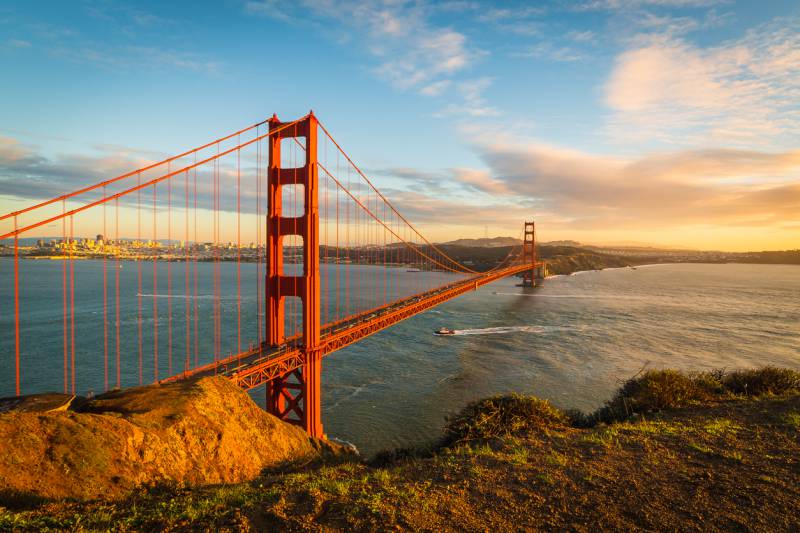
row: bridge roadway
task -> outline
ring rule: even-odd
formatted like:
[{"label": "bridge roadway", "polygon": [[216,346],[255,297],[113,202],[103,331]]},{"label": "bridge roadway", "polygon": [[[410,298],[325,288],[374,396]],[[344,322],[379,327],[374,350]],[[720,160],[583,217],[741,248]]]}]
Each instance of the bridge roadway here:
[{"label": "bridge roadway", "polygon": [[[531,263],[511,266],[447,284],[439,288],[356,314],[322,327],[319,349],[323,356],[327,355],[422,312],[463,294],[504,277],[521,273],[531,269]],[[259,346],[163,380],[167,382],[202,375],[225,375],[242,388],[250,390],[303,365],[302,335],[298,335],[275,347]],[[536,267],[543,264],[537,261]]]}]

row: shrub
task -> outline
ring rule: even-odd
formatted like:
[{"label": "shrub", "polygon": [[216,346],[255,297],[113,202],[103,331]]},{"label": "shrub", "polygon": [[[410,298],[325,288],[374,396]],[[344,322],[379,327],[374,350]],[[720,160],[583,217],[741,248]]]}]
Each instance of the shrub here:
[{"label": "shrub", "polygon": [[624,420],[635,414],[640,414],[667,409],[678,408],[704,402],[727,399],[733,395],[756,396],[800,392],[800,372],[788,369],[768,366],[759,369],[743,370],[728,372],[721,370],[707,372],[684,372],[672,369],[650,370],[625,382],[615,395],[606,405],[589,415],[584,415],[578,412],[569,412],[568,416],[575,427],[589,427],[601,422],[609,423]]},{"label": "shrub", "polygon": [[757,396],[768,394],[785,394],[795,392],[800,392],[800,372],[784,368],[779,368],[772,366],[767,366],[759,369],[741,370],[728,373],[722,379],[723,387],[736,395]]},{"label": "shrub", "polygon": [[671,369],[646,371],[643,375],[627,380],[607,405],[596,413],[602,421],[622,420],[636,413],[643,413],[665,409],[682,407],[717,397],[722,391],[722,387],[715,375],[708,373],[686,373]]},{"label": "shrub", "polygon": [[534,397],[513,394],[509,396],[497,396],[471,403],[459,414],[449,421],[445,428],[444,447],[477,440],[485,440],[503,437],[519,432],[557,426],[563,426],[569,423],[567,416],[548,402]]}]

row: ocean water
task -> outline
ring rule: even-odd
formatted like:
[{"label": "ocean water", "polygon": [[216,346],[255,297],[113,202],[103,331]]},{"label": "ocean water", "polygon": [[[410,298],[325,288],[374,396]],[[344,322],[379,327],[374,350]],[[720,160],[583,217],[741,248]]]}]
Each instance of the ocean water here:
[{"label": "ocean water", "polygon": [[[550,278],[534,290],[517,287],[518,278],[503,279],[417,316],[327,357],[323,363],[323,423],[327,435],[353,442],[365,455],[387,448],[421,444],[439,438],[444,421],[470,401],[495,394],[517,392],[545,397],[559,407],[592,410],[608,399],[621,382],[645,368],[673,367],[693,370],[750,367],[770,364],[800,369],[800,267],[777,265],[705,265],[681,264],[607,270]],[[23,302],[23,393],[63,388],[62,273],[59,261],[21,261],[26,286]],[[76,354],[78,361],[77,391],[103,390],[102,290],[96,284],[102,273],[101,261],[76,261]],[[13,394],[13,323],[11,319],[11,261],[0,259],[0,396]],[[235,327],[235,263],[221,263],[221,277],[225,351],[237,342]],[[136,263],[123,263],[121,309],[123,327],[135,333],[137,323],[138,287],[135,281]],[[124,386],[138,384],[138,336],[123,334],[121,372]],[[182,295],[183,285],[176,282],[172,304],[179,323],[186,303],[210,314],[212,287],[201,284],[197,297]],[[143,381],[152,380],[155,371],[152,356],[152,296],[144,296]],[[390,290],[396,296],[426,283],[445,281],[442,274],[410,273],[398,268]],[[254,290],[242,290],[243,343],[257,335]],[[371,283],[382,283],[368,267],[352,267],[361,307],[370,305]],[[167,375],[164,299],[159,295],[159,376]],[[183,364],[185,328],[176,322],[173,343],[174,370]],[[198,341],[201,353],[209,354],[213,341],[212,325],[208,321],[200,323]],[[242,265],[242,288],[255,284],[255,265]],[[454,336],[435,336],[433,331],[443,326],[457,330]],[[146,265],[142,294],[152,295],[147,285],[152,266]],[[264,388],[250,392],[263,405]],[[336,294],[329,292],[327,308],[335,307]],[[174,265],[176,279],[182,279],[181,267]],[[340,267],[326,265],[332,277]],[[115,370],[112,362],[109,370],[113,384]]]},{"label": "ocean water", "polygon": [[[602,405],[623,381],[645,368],[669,367],[694,370],[751,367],[770,364],[800,369],[800,266],[766,265],[705,265],[683,264],[608,270],[550,278],[536,289],[517,288],[518,279],[504,279],[406,321],[325,359],[323,423],[328,434],[353,442],[366,454],[387,448],[419,444],[438,438],[446,418],[473,400],[500,393],[518,392],[548,399],[559,407],[592,410]],[[435,336],[432,332],[442,326],[458,330],[455,336]]]}]

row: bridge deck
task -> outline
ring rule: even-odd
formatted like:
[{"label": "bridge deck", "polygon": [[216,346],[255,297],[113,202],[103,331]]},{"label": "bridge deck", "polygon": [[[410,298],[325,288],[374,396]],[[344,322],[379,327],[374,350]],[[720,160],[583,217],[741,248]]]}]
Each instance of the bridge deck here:
[{"label": "bridge deck", "polygon": [[[514,266],[451,283],[440,288],[357,314],[323,327],[320,348],[323,355],[327,355],[413,316],[463,294],[504,277],[520,273],[531,269],[531,264]],[[226,376],[245,389],[254,388],[303,365],[303,352],[302,339],[298,336],[289,339],[282,345],[274,347],[260,346],[165,380],[172,381],[192,376],[220,374]]]}]

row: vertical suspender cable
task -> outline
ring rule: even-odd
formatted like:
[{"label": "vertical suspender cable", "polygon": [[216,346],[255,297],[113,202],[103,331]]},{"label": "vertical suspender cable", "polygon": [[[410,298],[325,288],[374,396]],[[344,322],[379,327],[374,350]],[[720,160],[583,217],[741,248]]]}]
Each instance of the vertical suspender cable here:
[{"label": "vertical suspender cable", "polygon": [[190,265],[189,242],[189,176],[188,169],[185,173],[184,186],[185,191],[184,218],[184,244],[183,248],[184,258],[184,276],[185,280],[184,289],[185,334],[185,346],[184,373],[188,372],[190,366],[191,348],[190,350],[191,324],[190,289],[189,282]]},{"label": "vertical suspender cable", "polygon": [[153,293],[152,298],[153,302],[152,306],[153,312],[153,354],[154,376],[153,381],[157,383],[159,374],[158,365],[158,304],[158,288],[157,261],[158,255],[157,220],[157,185],[153,183],[153,258],[152,262],[153,268]]},{"label": "vertical suspender cable", "polygon": [[[67,315],[67,247],[66,224],[66,216],[62,220],[62,298],[63,316],[63,386],[64,394],[68,394],[68,338]],[[66,212],[65,204],[66,200],[62,200],[62,214]]]},{"label": "vertical suspender cable", "polygon": [[[20,377],[20,325],[19,302],[19,247],[18,234],[15,233],[14,238],[14,318],[15,340],[15,388],[16,396],[21,396]],[[17,231],[17,216],[14,216],[14,230]]]},{"label": "vertical suspender cable", "polygon": [[[237,272],[236,276],[237,284],[237,353],[241,354],[241,264],[241,179],[240,175],[241,169],[240,152],[240,148],[237,152],[237,174],[236,183],[237,205]],[[237,144],[241,144],[239,139],[237,137]]]},{"label": "vertical suspender cable", "polygon": [[[115,320],[116,336],[116,387],[120,389],[121,385],[120,352],[121,352],[120,339],[120,271],[121,267],[119,253],[116,253],[115,284],[115,290],[116,298],[115,302],[116,312]],[[119,232],[119,199],[115,198],[115,246],[120,247]]]},{"label": "vertical suspender cable", "polygon": [[[108,392],[108,337],[107,290],[107,243],[108,239],[106,217],[106,201],[103,204],[103,278],[103,326],[104,348],[104,390]],[[103,192],[104,199],[107,195],[107,189],[104,185]]]},{"label": "vertical suspender cable", "polygon": [[[166,266],[167,268],[167,302],[168,340],[168,376],[173,376],[172,353],[173,349],[172,320],[172,298],[171,257],[168,257]],[[171,256],[173,248],[171,227],[172,223],[171,206],[172,184],[173,178],[170,178],[167,183],[167,239],[168,255]],[[170,171],[168,165],[168,173],[172,173]]]},{"label": "vertical suspender cable", "polygon": [[[136,244],[137,250],[137,278],[138,282],[137,299],[138,340],[138,363],[139,383],[140,387],[143,383],[143,352],[142,323],[142,261],[143,257],[142,253],[141,228],[141,189],[137,189],[137,240]],[[141,174],[138,174],[138,185],[141,186]]]},{"label": "vertical suspender cable", "polygon": [[75,345],[75,330],[74,307],[75,302],[74,289],[74,262],[72,252],[74,244],[74,233],[73,216],[70,215],[70,296],[70,333],[71,355],[71,388],[73,396],[76,392]]}]

